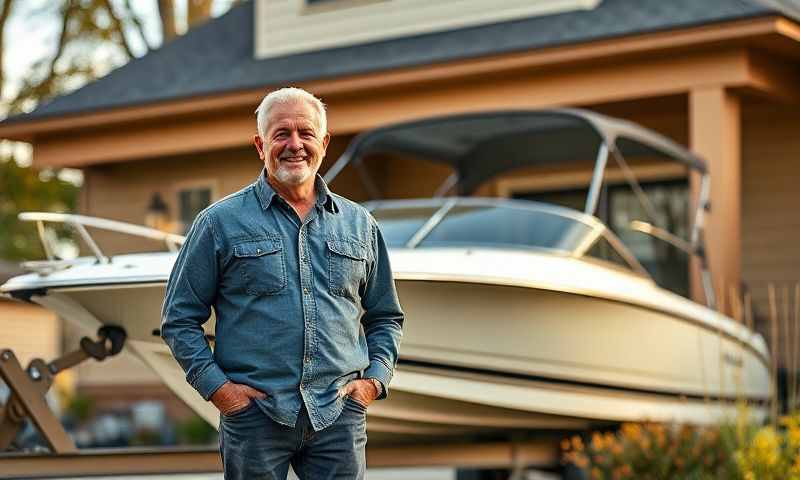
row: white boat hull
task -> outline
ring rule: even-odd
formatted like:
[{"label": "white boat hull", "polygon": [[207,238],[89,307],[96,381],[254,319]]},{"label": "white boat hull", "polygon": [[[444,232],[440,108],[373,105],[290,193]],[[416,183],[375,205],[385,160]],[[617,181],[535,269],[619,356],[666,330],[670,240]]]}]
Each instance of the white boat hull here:
[{"label": "white boat hull", "polygon": [[[598,423],[647,420],[710,423],[735,414],[734,400],[744,398],[755,401],[752,413],[762,418],[769,395],[769,377],[763,340],[727,318],[626,275],[599,280],[615,282],[615,289],[596,291],[587,287],[599,273],[571,259],[559,259],[559,271],[578,268],[581,288],[553,280],[550,274],[546,285],[528,273],[525,283],[514,279],[512,270],[495,277],[469,275],[469,266],[480,272],[499,260],[491,253],[431,254],[440,264],[397,251],[392,258],[401,302],[406,314],[400,364],[392,383],[390,398],[370,406],[370,431],[397,434],[449,435],[497,429],[579,429]],[[54,287],[32,299],[93,333],[102,323],[122,326],[128,334],[126,349],[150,366],[172,391],[212,425],[218,426],[218,411],[191,387],[158,333],[165,280],[152,282]],[[447,274],[440,261],[458,261],[460,275]],[[214,317],[205,324],[207,334],[214,334]],[[530,271],[531,265],[513,264],[522,271]],[[528,260],[552,270],[535,258]],[[656,292],[645,299],[642,291]],[[659,304],[657,293],[666,299]]]}]

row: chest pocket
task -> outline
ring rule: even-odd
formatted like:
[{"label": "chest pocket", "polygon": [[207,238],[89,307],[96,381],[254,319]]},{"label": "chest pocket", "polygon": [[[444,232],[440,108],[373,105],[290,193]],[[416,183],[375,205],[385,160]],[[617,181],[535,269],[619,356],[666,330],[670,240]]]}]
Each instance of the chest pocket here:
[{"label": "chest pocket", "polygon": [[327,245],[329,264],[329,286],[331,294],[347,298],[357,303],[360,299],[359,288],[366,279],[367,267],[367,249],[363,244],[351,241],[335,240],[328,240]]},{"label": "chest pocket", "polygon": [[278,239],[259,239],[247,241],[233,246],[233,252],[237,268],[246,293],[255,296],[277,294],[286,287],[287,279],[282,242]]}]

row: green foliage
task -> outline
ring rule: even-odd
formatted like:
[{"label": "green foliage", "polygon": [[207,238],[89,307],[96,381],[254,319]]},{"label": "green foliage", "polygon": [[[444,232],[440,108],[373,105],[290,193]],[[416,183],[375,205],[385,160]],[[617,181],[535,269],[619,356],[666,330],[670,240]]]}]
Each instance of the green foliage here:
[{"label": "green foliage", "polygon": [[24,211],[73,212],[76,206],[78,187],[68,182],[60,180],[51,172],[42,172],[32,167],[20,167],[12,158],[0,158],[0,258],[14,260],[43,258],[44,254],[37,232],[35,224],[30,222],[20,222],[17,218],[18,213]]},{"label": "green foliage", "polygon": [[206,445],[212,442],[216,433],[215,429],[199,416],[195,415],[186,420],[178,423],[177,430],[178,441],[180,444],[199,445]]},{"label": "green foliage", "polygon": [[70,398],[66,407],[67,412],[83,423],[86,421],[94,414],[95,405],[94,400],[88,396],[80,394],[77,394]]},{"label": "green foliage", "polygon": [[144,429],[136,432],[130,440],[130,444],[133,446],[144,446],[163,445],[164,443],[163,439],[161,435],[158,431]]}]

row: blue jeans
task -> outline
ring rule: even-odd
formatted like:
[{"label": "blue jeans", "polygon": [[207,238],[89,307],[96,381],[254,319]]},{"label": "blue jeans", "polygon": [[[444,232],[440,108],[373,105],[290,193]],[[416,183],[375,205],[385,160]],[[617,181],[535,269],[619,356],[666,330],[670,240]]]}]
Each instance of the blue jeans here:
[{"label": "blue jeans", "polygon": [[347,397],[342,413],[333,424],[317,432],[312,427],[306,408],[302,406],[295,428],[279,424],[263,413],[254,400],[242,410],[220,418],[219,441],[225,480],[286,480],[290,463],[300,480],[364,480],[366,466],[365,451],[366,440],[366,409],[353,399]]}]

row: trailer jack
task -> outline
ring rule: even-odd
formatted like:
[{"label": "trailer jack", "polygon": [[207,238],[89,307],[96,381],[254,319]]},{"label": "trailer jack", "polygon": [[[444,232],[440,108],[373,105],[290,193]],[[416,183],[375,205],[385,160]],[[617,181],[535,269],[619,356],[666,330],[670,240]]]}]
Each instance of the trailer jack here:
[{"label": "trailer jack", "polygon": [[52,452],[60,454],[77,452],[77,448],[59,420],[46,404],[45,395],[51,386],[55,375],[90,358],[101,361],[120,352],[126,339],[125,329],[117,326],[107,325],[99,328],[97,341],[84,336],[80,341],[80,348],[64,355],[48,363],[38,358],[32,360],[26,370],[22,368],[17,358],[10,349],[0,350],[0,377],[9,386],[11,393],[5,405],[0,404],[0,452],[8,450],[25,420],[28,416],[47,442]]}]

